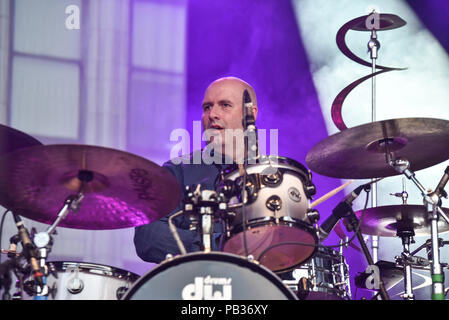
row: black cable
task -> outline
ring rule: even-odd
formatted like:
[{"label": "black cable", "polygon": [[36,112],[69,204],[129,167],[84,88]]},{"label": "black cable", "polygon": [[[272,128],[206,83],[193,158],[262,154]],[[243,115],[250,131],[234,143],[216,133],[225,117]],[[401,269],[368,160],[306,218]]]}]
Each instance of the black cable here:
[{"label": "black cable", "polygon": [[[7,213],[10,212],[12,213],[8,208],[3,214],[0,224],[0,249],[2,248],[1,243],[3,233],[3,229],[4,223],[6,216]],[[0,256],[0,264],[2,259],[2,257],[1,253]]]},{"label": "black cable", "polygon": [[[247,173],[247,159],[244,159],[243,170],[243,187],[241,193],[242,206],[241,210],[242,216],[243,238],[243,241],[245,253],[245,257],[249,257],[249,253],[247,245],[246,228],[246,216],[245,209],[246,205],[245,196],[246,187]],[[248,145],[247,139],[247,136],[245,136],[245,142],[246,140],[245,147]],[[248,200],[248,197],[246,197],[246,200]]]},{"label": "black cable", "polygon": [[327,245],[313,244],[301,242],[293,241],[280,242],[272,245],[263,250],[259,256],[257,260],[260,261],[263,256],[270,250],[276,247],[284,245],[299,245],[313,247],[318,248],[322,247],[323,248],[333,248],[337,247],[346,246],[348,245],[356,238],[358,230],[360,229],[368,204],[370,188],[369,191],[365,190],[366,194],[366,198],[364,207],[358,224],[354,231],[354,235],[347,241],[343,243],[336,245]]}]

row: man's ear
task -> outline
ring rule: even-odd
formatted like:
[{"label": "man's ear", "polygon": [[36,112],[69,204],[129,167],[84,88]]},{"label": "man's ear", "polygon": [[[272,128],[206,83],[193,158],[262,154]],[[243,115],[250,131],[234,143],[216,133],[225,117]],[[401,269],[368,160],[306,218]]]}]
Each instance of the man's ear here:
[{"label": "man's ear", "polygon": [[257,120],[258,107],[257,106],[253,106],[252,109],[255,121],[256,120]]}]

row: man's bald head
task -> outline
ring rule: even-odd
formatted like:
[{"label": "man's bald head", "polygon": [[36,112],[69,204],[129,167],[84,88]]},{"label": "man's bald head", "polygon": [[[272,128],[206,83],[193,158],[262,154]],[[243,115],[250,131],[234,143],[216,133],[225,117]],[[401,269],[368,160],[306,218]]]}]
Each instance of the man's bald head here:
[{"label": "man's bald head", "polygon": [[[252,111],[255,119],[257,119],[257,100],[254,89],[247,82],[235,77],[223,77],[212,82],[208,87],[205,92],[202,104],[203,111],[202,120],[204,130],[213,129],[215,133],[220,133],[221,137],[220,143],[213,139],[209,139],[209,142],[213,141],[218,144],[222,144],[222,154],[225,154],[225,145],[227,140],[225,134],[230,128],[232,132],[237,132],[234,130],[240,130],[243,135],[243,123],[243,94],[246,88],[250,96],[253,104]],[[240,141],[236,142],[236,138],[234,136],[234,148]],[[234,155],[238,153],[234,152]]]},{"label": "man's bald head", "polygon": [[245,89],[249,92],[252,102],[254,106],[257,106],[257,97],[255,91],[251,85],[240,78],[234,77],[228,76],[230,77],[223,77],[216,80],[211,83],[206,90],[206,91],[210,88],[217,85],[227,83],[233,86],[240,87],[241,87],[242,96],[243,98],[243,92]]}]

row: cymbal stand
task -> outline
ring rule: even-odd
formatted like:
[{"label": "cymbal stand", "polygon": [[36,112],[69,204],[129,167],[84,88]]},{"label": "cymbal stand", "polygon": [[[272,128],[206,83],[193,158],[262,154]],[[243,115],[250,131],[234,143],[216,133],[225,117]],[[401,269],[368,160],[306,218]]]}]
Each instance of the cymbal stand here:
[{"label": "cymbal stand", "polygon": [[440,215],[449,224],[449,219],[439,205],[441,194],[440,189],[443,189],[448,180],[444,178],[449,173],[445,171],[445,175],[434,192],[426,192],[426,190],[416,178],[415,173],[410,170],[410,164],[408,160],[399,158],[393,160],[392,155],[388,149],[388,143],[387,141],[386,146],[387,151],[386,156],[387,163],[397,171],[403,174],[414,183],[421,192],[423,197],[423,201],[426,206],[431,224],[432,261],[431,266],[432,290],[431,300],[444,300],[444,275],[442,271],[442,266],[440,260],[438,228],[438,220]]},{"label": "cymbal stand", "polygon": [[[375,23],[371,25],[371,34],[370,39],[367,45],[370,54],[372,65],[372,69],[371,71],[373,75],[371,79],[371,114],[372,122],[376,122],[376,78],[374,74],[376,71],[376,60],[378,56],[378,52],[380,48],[380,42],[378,41],[375,26],[378,25],[375,20]],[[378,252],[379,236],[371,236],[372,243],[372,247],[373,257],[374,262],[378,262]],[[371,205],[373,208],[377,207],[377,182],[372,184],[371,193]],[[379,14],[373,11],[372,15],[375,19],[379,19]],[[372,181],[376,180],[373,177]],[[369,23],[364,23],[367,25]]]},{"label": "cymbal stand", "polygon": [[[76,212],[78,211],[82,200],[84,198],[84,194],[80,191],[78,194],[69,196],[66,200],[55,221],[46,231],[35,234],[33,241],[36,246],[39,250],[39,265],[44,274],[44,277],[47,277],[49,273],[46,263],[47,256],[50,251],[53,244],[52,234],[54,234],[57,226],[71,211]],[[37,286],[36,291],[35,300],[46,300],[49,293],[49,289],[45,280],[43,286]]]},{"label": "cymbal stand", "polygon": [[402,240],[403,251],[401,257],[403,261],[404,283],[404,293],[401,297],[405,300],[414,300],[414,296],[412,286],[412,272],[411,265],[408,261],[410,256],[410,243],[413,242],[413,238],[415,235],[414,231],[412,227],[399,227],[397,232],[397,236],[399,236]]},{"label": "cymbal stand", "polygon": [[[396,264],[402,264],[403,268],[404,278],[404,293],[401,297],[405,300],[414,300],[414,296],[412,288],[412,272],[410,260],[411,255],[410,252],[410,243],[414,243],[413,237],[415,236],[412,221],[408,223],[401,220],[402,221],[398,221],[398,225],[397,236],[401,238],[402,241],[403,251],[400,256],[396,257]],[[401,193],[389,194],[401,198],[403,205],[407,205],[408,194],[406,190],[406,178],[403,176],[402,183],[403,188]]]}]

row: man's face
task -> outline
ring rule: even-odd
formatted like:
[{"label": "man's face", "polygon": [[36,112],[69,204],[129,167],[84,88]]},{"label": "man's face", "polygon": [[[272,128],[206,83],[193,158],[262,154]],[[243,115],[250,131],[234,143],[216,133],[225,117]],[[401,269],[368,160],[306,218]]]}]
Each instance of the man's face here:
[{"label": "man's face", "polygon": [[231,80],[224,80],[214,83],[209,86],[205,93],[202,105],[203,109],[202,121],[204,130],[211,129],[216,129],[222,132],[226,129],[239,129],[243,130],[242,121],[242,97],[244,89],[238,82]]},{"label": "man's face", "polygon": [[[243,115],[242,111],[243,93],[247,88],[241,81],[234,79],[221,79],[211,84],[206,91],[202,104],[203,112],[202,118],[203,128],[208,133],[212,133],[212,138],[207,133],[208,143],[213,142],[214,148],[220,150],[222,154],[227,154],[235,159],[236,156],[241,156],[243,149],[243,125],[242,123]],[[255,119],[257,115],[257,107],[254,105],[253,111]],[[220,136],[214,136],[219,132]]]}]

